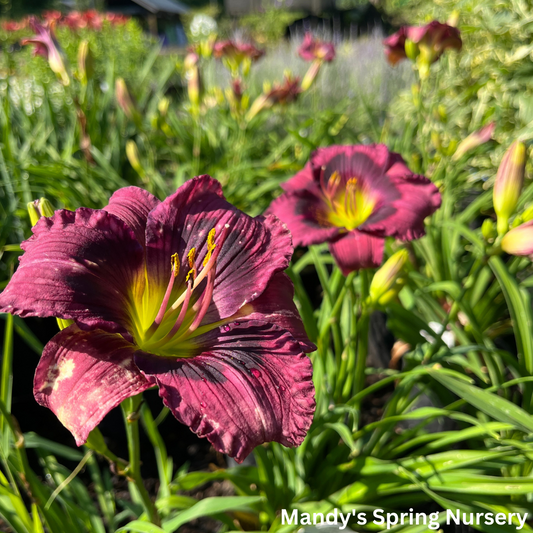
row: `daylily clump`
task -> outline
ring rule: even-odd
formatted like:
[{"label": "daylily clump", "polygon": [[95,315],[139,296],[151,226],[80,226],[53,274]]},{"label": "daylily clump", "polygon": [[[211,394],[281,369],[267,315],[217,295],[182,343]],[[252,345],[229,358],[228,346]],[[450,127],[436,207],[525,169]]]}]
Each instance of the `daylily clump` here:
[{"label": "daylily clump", "polygon": [[437,188],[425,177],[411,172],[400,155],[389,151],[386,145],[372,145],[334,146],[316,149],[306,167],[282,186],[285,192],[271,204],[269,211],[285,222],[291,231],[295,245],[305,246],[327,242],[331,252],[344,275],[359,269],[379,266],[382,262],[385,238],[391,236],[406,242],[424,235],[424,219],[440,207],[441,197]]},{"label": "daylily clump", "polygon": [[315,406],[311,364],[305,353],[316,349],[307,337],[292,298],[294,288],[284,272],[292,255],[291,235],[285,226],[274,216],[251,218],[225,201],[219,183],[206,175],[190,180],[162,202],[141,188],[129,187],[117,191],[103,210],[80,208],[74,212],[60,209],[51,218],[42,217],[33,228],[33,236],[22,244],[24,252],[17,270],[0,298],[0,311],[23,316],[52,316],[74,321],[47,344],[35,374],[34,391],[37,402],[51,409],[81,445],[108,412],[124,400],[156,385],[163,400],[177,419],[222,451],[241,461],[256,445],[273,440],[288,446],[300,445],[310,425]]}]

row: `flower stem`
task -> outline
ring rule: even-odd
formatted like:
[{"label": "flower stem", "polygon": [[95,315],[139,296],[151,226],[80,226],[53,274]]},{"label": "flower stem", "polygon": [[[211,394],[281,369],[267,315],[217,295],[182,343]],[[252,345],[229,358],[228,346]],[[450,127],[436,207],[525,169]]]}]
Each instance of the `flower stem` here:
[{"label": "flower stem", "polygon": [[144,485],[140,470],[140,459],[139,430],[138,423],[140,406],[142,402],[142,394],[124,400],[121,405],[124,417],[128,443],[129,459],[129,466],[127,470],[127,474],[134,484],[138,491],[147,514],[151,522],[156,525],[160,525],[160,518],[156,509]]},{"label": "flower stem", "polygon": [[[0,398],[9,413],[11,412],[12,394],[12,384],[13,380],[12,371],[13,345],[14,317],[8,313],[6,317],[4,342],[2,362],[2,372],[0,382]],[[3,449],[7,452],[9,440],[9,434],[7,430],[7,422],[5,417],[0,417],[0,433],[2,440]]]},{"label": "flower stem", "polygon": [[355,370],[354,390],[354,394],[358,394],[363,390],[365,383],[365,376],[366,362],[368,351],[368,341],[370,321],[370,316],[371,310],[367,308],[363,303],[368,299],[370,283],[370,274],[368,270],[362,270],[360,274],[361,288],[361,302],[362,308],[357,327],[357,350]]}]

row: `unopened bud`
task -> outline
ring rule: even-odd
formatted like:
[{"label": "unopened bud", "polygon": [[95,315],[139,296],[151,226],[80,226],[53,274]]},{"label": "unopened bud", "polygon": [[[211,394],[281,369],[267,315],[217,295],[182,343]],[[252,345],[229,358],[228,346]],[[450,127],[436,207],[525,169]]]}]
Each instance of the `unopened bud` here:
[{"label": "unopened bud", "polygon": [[458,26],[459,18],[459,12],[458,10],[454,10],[451,14],[447,21],[447,24],[452,27],[456,27]]},{"label": "unopened bud", "polygon": [[491,123],[466,137],[458,146],[452,158],[453,161],[456,161],[469,151],[483,144],[491,139],[496,125],[495,121]]},{"label": "unopened bud", "polygon": [[83,85],[86,85],[88,81],[93,77],[94,73],[94,60],[90,48],[88,40],[83,40],[80,44],[78,50],[78,78]]},{"label": "unopened bud", "polygon": [[27,208],[32,226],[34,226],[37,222],[42,216],[49,217],[53,216],[54,212],[53,206],[45,197],[28,203]]},{"label": "unopened bud", "polygon": [[512,229],[503,236],[501,243],[501,247],[503,251],[512,255],[521,256],[531,256],[533,253],[533,221],[530,221]]},{"label": "unopened bud", "polygon": [[411,40],[410,39],[406,39],[405,44],[405,52],[407,56],[411,61],[415,61],[419,53],[419,49],[418,45]]},{"label": "unopened bud", "polygon": [[302,81],[301,86],[302,91],[306,91],[311,87],[319,72],[320,68],[322,64],[322,60],[314,60],[311,64]]},{"label": "unopened bud", "polygon": [[158,106],[158,110],[161,116],[164,117],[166,116],[169,108],[170,102],[169,98],[165,97],[164,97],[159,101]]},{"label": "unopened bud", "polygon": [[130,94],[123,78],[117,78],[115,85],[115,90],[117,102],[124,113],[128,118],[136,123],[136,125],[140,125],[141,121],[140,115],[137,109],[133,99]]},{"label": "unopened bud", "polygon": [[138,149],[136,144],[133,140],[129,140],[126,145],[126,153],[128,160],[133,168],[139,175],[143,179],[146,175],[146,174],[140,162],[139,154]]},{"label": "unopened bud", "polygon": [[528,222],[533,219],[533,202],[526,207],[526,208],[522,214],[521,217],[524,222]]},{"label": "unopened bud", "polygon": [[498,169],[493,191],[493,205],[498,218],[497,223],[498,234],[502,235],[506,233],[508,229],[509,218],[513,214],[519,199],[523,184],[526,161],[526,149],[525,144],[519,141],[515,141],[508,149],[503,158]]},{"label": "unopened bud", "polygon": [[494,222],[490,219],[485,219],[481,227],[482,234],[485,240],[488,241],[495,238],[497,234]]},{"label": "unopened bud", "polygon": [[370,286],[369,297],[371,303],[374,304],[384,305],[397,295],[404,281],[400,277],[401,272],[408,259],[408,250],[402,249],[391,256],[385,263],[376,273],[373,278]]}]

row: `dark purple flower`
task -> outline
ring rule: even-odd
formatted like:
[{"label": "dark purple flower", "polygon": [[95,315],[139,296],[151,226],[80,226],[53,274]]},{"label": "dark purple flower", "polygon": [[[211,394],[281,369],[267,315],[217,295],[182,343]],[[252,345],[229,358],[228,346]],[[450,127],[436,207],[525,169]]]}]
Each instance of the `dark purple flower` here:
[{"label": "dark purple flower", "polygon": [[307,337],[293,301],[293,286],[284,272],[292,255],[291,235],[284,225],[274,216],[250,218],[225,200],[219,183],[206,175],[189,181],[162,203],[143,189],[128,187],[117,191],[103,210],[57,211],[52,218],[41,218],[33,229],[34,235],[22,244],[24,251],[19,267],[0,297],[0,311],[23,316],[52,316],[74,320],[74,324],[58,333],[46,346],[35,374],[34,390],[37,401],[53,411],[81,445],[108,412],[125,399],[155,385],[175,417],[222,451],[241,461],[256,445],[273,440],[288,446],[300,445],[311,423],[314,405],[311,362],[305,354],[315,349]]},{"label": "dark purple flower", "polygon": [[34,17],[30,17],[29,22],[32,29],[36,34],[34,37],[21,40],[22,45],[32,44],[35,46],[34,55],[40,55],[48,61],[51,69],[60,79],[64,85],[69,85],[70,81],[65,65],[60,47],[54,35],[52,23],[45,27]]},{"label": "dark purple flower", "polygon": [[293,77],[289,74],[286,74],[282,83],[275,82],[272,88],[264,94],[271,104],[287,104],[297,99],[302,90],[300,86],[300,79],[297,77]]},{"label": "dark purple flower", "polygon": [[382,41],[385,47],[385,52],[388,63],[394,66],[400,61],[407,58],[405,50],[405,42],[407,38],[407,27],[401,27],[400,30]]},{"label": "dark purple flower", "polygon": [[299,47],[298,52],[301,58],[307,61],[321,60],[322,61],[331,62],[335,57],[335,45],[331,42],[327,42],[315,39],[311,33],[307,32],[305,35],[302,45]]},{"label": "dark purple flower", "polygon": [[430,215],[440,206],[441,198],[437,188],[424,176],[412,174],[400,155],[389,151],[385,145],[356,145],[352,146],[333,146],[316,150],[305,168],[283,185],[285,192],[271,204],[269,211],[285,222],[291,231],[295,245],[307,246],[329,241],[330,251],[344,274],[360,269],[378,266],[382,261],[385,236],[390,236],[403,240],[411,240],[425,235],[424,218]]},{"label": "dark purple flower", "polygon": [[225,57],[233,60],[240,64],[245,58],[255,61],[261,58],[265,52],[259,49],[250,43],[243,43],[230,40],[223,41],[215,42],[213,49],[213,55],[217,58]]},{"label": "dark purple flower", "polygon": [[267,90],[254,101],[246,116],[246,120],[250,121],[252,119],[262,110],[271,108],[274,104],[280,104],[284,105],[289,103],[295,101],[303,90],[300,84],[300,79],[297,77],[293,77],[289,74],[286,74],[282,83],[274,82],[273,87]]},{"label": "dark purple flower", "polygon": [[459,50],[462,48],[462,42],[459,30],[452,26],[434,20],[428,24],[421,26],[409,26],[400,28],[400,30],[383,41],[386,48],[387,59],[390,64],[394,65],[401,60],[408,57],[406,50],[406,43],[407,39],[415,44],[415,53],[420,54],[424,62],[428,64],[436,62],[445,50],[449,48]]}]

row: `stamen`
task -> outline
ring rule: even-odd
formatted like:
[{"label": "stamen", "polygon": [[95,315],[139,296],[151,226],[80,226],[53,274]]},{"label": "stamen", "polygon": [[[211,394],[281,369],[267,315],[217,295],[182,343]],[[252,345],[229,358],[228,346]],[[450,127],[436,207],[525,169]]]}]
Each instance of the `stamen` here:
[{"label": "stamen", "polygon": [[149,337],[157,330],[163,319],[172,291],[175,279],[179,272],[180,267],[180,263],[177,252],[171,256],[171,273],[169,282],[163,299],[161,304],[157,315],[152,324],[145,334]]},{"label": "stamen", "polygon": [[179,314],[177,319],[174,325],[170,331],[165,337],[162,342],[163,343],[172,338],[179,330],[185,318],[188,308],[190,300],[192,293],[192,281],[187,281],[187,286],[186,290],[184,294],[185,295],[182,307]]},{"label": "stamen", "polygon": [[205,257],[203,261],[203,266],[205,267],[211,257],[212,253],[216,246],[214,240],[216,232],[216,228],[214,228],[208,233],[207,244],[208,250]]},{"label": "stamen", "polygon": [[197,269],[195,261],[196,252],[196,248],[192,247],[187,256],[188,261],[190,269],[188,273],[186,278],[186,282],[190,280],[191,274],[194,280],[195,280],[197,276]]},{"label": "stamen", "polygon": [[202,296],[200,308],[195,317],[194,320],[189,328],[189,332],[192,332],[197,329],[205,315],[211,302],[214,287],[215,275],[215,267],[209,271],[208,276],[207,285]]},{"label": "stamen", "polygon": [[[208,274],[215,264],[229,230],[229,226],[230,225],[226,224],[223,229],[216,245],[216,247],[207,263],[197,277],[194,278],[194,282],[192,287],[193,291],[203,280]],[[184,302],[185,294],[182,294],[174,303],[169,309],[169,313],[175,310]]]},{"label": "stamen", "polygon": [[327,194],[330,199],[334,197],[341,182],[341,176],[339,172],[338,171],[334,171],[330,177],[328,181],[327,190]]}]

